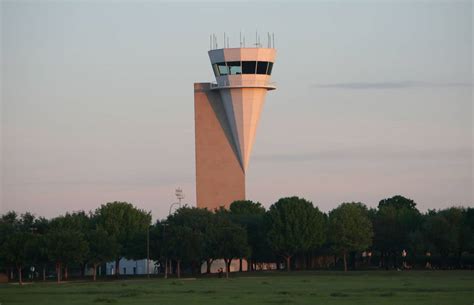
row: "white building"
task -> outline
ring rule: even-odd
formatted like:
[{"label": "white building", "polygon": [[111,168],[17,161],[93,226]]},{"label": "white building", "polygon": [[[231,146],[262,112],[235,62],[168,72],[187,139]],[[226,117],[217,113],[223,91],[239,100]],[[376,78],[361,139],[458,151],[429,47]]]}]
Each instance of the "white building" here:
[{"label": "white building", "polygon": [[[121,275],[147,275],[147,259],[137,260],[130,260],[123,258],[119,262],[119,269]],[[159,267],[158,262],[151,260],[148,263],[149,270],[149,274],[159,274]],[[107,262],[106,265],[106,275],[115,275],[115,262]]]}]

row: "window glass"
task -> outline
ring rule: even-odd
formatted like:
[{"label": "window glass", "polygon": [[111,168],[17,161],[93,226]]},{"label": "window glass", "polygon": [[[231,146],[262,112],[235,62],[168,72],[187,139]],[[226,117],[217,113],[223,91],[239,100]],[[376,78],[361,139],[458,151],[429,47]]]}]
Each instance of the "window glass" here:
[{"label": "window glass", "polygon": [[229,73],[228,67],[227,67],[225,62],[220,62],[222,63],[217,63],[219,75],[221,76],[224,75],[228,75]]},{"label": "window glass", "polygon": [[217,64],[213,64],[213,69],[215,76],[219,76],[219,72]]},{"label": "window glass", "polygon": [[267,68],[268,62],[257,62],[257,74],[266,74],[267,72]]},{"label": "window glass", "polygon": [[242,64],[242,73],[245,74],[255,74],[256,66],[256,61],[243,61]]},{"label": "window glass", "polygon": [[227,65],[229,69],[229,72],[231,75],[242,74],[242,70],[241,63],[240,61],[234,61],[230,62],[227,62]]},{"label": "window glass", "polygon": [[270,62],[268,64],[267,74],[266,72],[267,75],[271,75],[273,64],[274,63]]}]

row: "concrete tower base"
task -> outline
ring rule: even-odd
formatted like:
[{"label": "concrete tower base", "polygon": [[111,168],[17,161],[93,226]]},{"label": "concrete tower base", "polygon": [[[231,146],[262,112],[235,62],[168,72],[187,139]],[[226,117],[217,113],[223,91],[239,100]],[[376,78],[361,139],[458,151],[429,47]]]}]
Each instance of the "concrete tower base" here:
[{"label": "concrete tower base", "polygon": [[236,146],[233,139],[230,125],[227,118],[221,97],[218,91],[210,91],[211,83],[194,83],[195,125],[196,178],[196,185],[197,207],[213,210],[222,206],[228,208],[233,201],[245,199],[245,174],[239,161],[237,155]]}]

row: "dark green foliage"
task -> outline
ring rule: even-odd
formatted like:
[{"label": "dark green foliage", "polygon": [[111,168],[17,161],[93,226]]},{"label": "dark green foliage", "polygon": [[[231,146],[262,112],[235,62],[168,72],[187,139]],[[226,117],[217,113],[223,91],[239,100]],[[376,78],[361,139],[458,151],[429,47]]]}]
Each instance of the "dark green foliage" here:
[{"label": "dark green foliage", "polygon": [[173,214],[169,216],[165,224],[165,253],[167,257],[178,258],[183,261],[190,261],[195,260],[199,261],[207,259],[210,250],[208,241],[211,230],[212,221],[214,215],[209,211],[204,209],[184,207],[179,209]]},{"label": "dark green foliage", "polygon": [[[201,262],[224,258],[228,261],[234,258],[240,258],[248,255],[248,249],[246,232],[244,228],[234,223],[230,220],[228,212],[223,210],[213,213],[205,209],[183,207],[179,209],[173,214],[169,216],[166,222],[158,222],[152,235],[162,240],[162,244],[161,251],[165,257],[174,259],[179,265],[181,262],[194,263],[200,267]],[[155,242],[151,242],[156,247],[160,247]],[[159,235],[162,231],[162,237]]]},{"label": "dark green foliage", "polygon": [[139,259],[145,256],[146,243],[145,242],[148,229],[151,223],[151,213],[138,209],[131,204],[126,202],[112,202],[101,206],[95,211],[94,216],[96,225],[104,230],[112,238],[117,242],[119,246],[116,257],[116,274],[119,275],[118,262],[120,258],[124,257],[132,259]]},{"label": "dark green foliage", "polygon": [[291,257],[298,252],[303,252],[321,246],[325,239],[325,220],[324,215],[307,200],[296,197],[289,197],[281,199],[271,206],[267,214],[268,234],[269,243],[274,251],[283,256],[286,260],[288,270],[290,270]]},{"label": "dark green foliage", "polygon": [[78,231],[69,229],[52,229],[46,236],[46,240],[49,260],[54,262],[63,264],[76,263],[82,262],[87,257],[89,250],[89,246],[85,239],[84,234]]},{"label": "dark green foliage", "polygon": [[226,263],[226,274],[227,278],[232,259],[238,258],[247,257],[249,253],[249,249],[247,241],[247,233],[243,227],[232,222],[228,218],[221,215],[216,215],[213,227],[212,239],[213,257],[214,259],[223,258]]},{"label": "dark green foliage", "polygon": [[468,208],[464,210],[464,214],[461,232],[462,246],[462,250],[465,251],[470,252],[474,252],[474,208],[468,207],[470,208]]},{"label": "dark green foliage", "polygon": [[453,207],[437,211],[430,211],[426,216],[421,230],[423,238],[423,244],[428,251],[438,253],[442,256],[442,266],[446,267],[447,262],[446,258],[450,255],[457,257],[458,262],[456,267],[461,267],[461,257],[463,253],[472,250],[472,224],[469,223],[469,215],[471,208],[467,210],[463,208]]},{"label": "dark green foliage", "polygon": [[230,205],[229,210],[233,215],[261,215],[265,214],[265,208],[259,202],[255,202],[248,200],[243,200],[241,201],[235,201]]},{"label": "dark green foliage", "polygon": [[250,248],[249,251],[248,260],[250,264],[260,262],[266,262],[273,261],[275,257],[272,252],[266,236],[265,215],[265,209],[260,203],[247,200],[245,201],[235,201],[230,206],[228,215],[233,222],[245,228],[247,235],[247,240]]},{"label": "dark green foliage", "polygon": [[347,272],[347,266],[346,257],[349,252],[366,250],[372,243],[373,231],[372,226],[366,206],[361,203],[344,203],[329,213],[329,230],[328,235],[331,245],[335,252],[343,255],[344,259],[344,268]]},{"label": "dark green foliage", "polygon": [[[419,229],[422,222],[422,216],[416,207],[416,203],[412,200],[401,196],[394,196],[394,197],[386,199],[380,201],[377,213],[373,219],[374,237],[374,247],[383,253],[384,257],[393,256],[395,265],[395,257],[400,256],[403,249],[409,249],[412,244],[410,242],[410,233]],[[381,263],[388,264],[385,260]]]},{"label": "dark green foliage", "polygon": [[108,261],[112,261],[116,256],[118,252],[119,245],[114,237],[109,235],[104,229],[100,227],[96,227],[96,228],[89,230],[86,235],[89,246],[89,250],[87,255],[85,259],[87,263],[92,265],[94,270],[93,278],[96,279],[96,270],[97,266]]},{"label": "dark green foliage", "polygon": [[[67,267],[85,269],[86,265],[96,268],[105,262],[124,257],[143,260],[147,254],[147,233],[149,233],[151,259],[160,261],[163,267],[165,259],[172,259],[174,267],[183,265],[183,270],[195,272],[200,269],[203,262],[209,263],[216,259],[224,259],[228,267],[233,259],[247,259],[251,268],[259,263],[278,262],[277,258],[284,257],[289,269],[293,256],[296,268],[315,268],[309,262],[317,256],[327,260],[317,266],[331,268],[339,263],[332,257],[346,254],[354,267],[363,264],[363,268],[394,267],[472,268],[474,264],[474,209],[453,207],[441,210],[431,210],[424,214],[418,212],[415,201],[399,196],[380,200],[378,208],[368,209],[360,203],[344,203],[329,213],[329,217],[322,213],[308,201],[299,197],[282,198],[266,211],[259,202],[237,201],[231,204],[229,210],[222,209],[212,212],[205,209],[183,207],[172,215],[150,227],[151,215],[125,202],[114,202],[103,205],[92,214],[81,211],[66,214],[49,220],[27,213],[20,215],[10,212],[0,216],[0,272],[14,273],[18,279],[33,266],[46,277],[48,268],[57,266],[57,278],[67,274]],[[363,259],[361,255],[364,250],[373,253],[371,259]],[[409,252],[400,265],[402,250]]]}]

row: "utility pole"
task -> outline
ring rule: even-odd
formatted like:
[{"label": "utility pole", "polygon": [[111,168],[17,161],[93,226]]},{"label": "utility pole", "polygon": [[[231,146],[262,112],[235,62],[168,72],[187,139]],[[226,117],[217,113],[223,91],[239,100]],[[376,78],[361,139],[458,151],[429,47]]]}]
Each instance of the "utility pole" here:
[{"label": "utility pole", "polygon": [[147,229],[147,264],[146,268],[147,272],[147,278],[150,278],[149,266],[150,256],[150,242],[149,235],[150,227],[148,224]]}]

